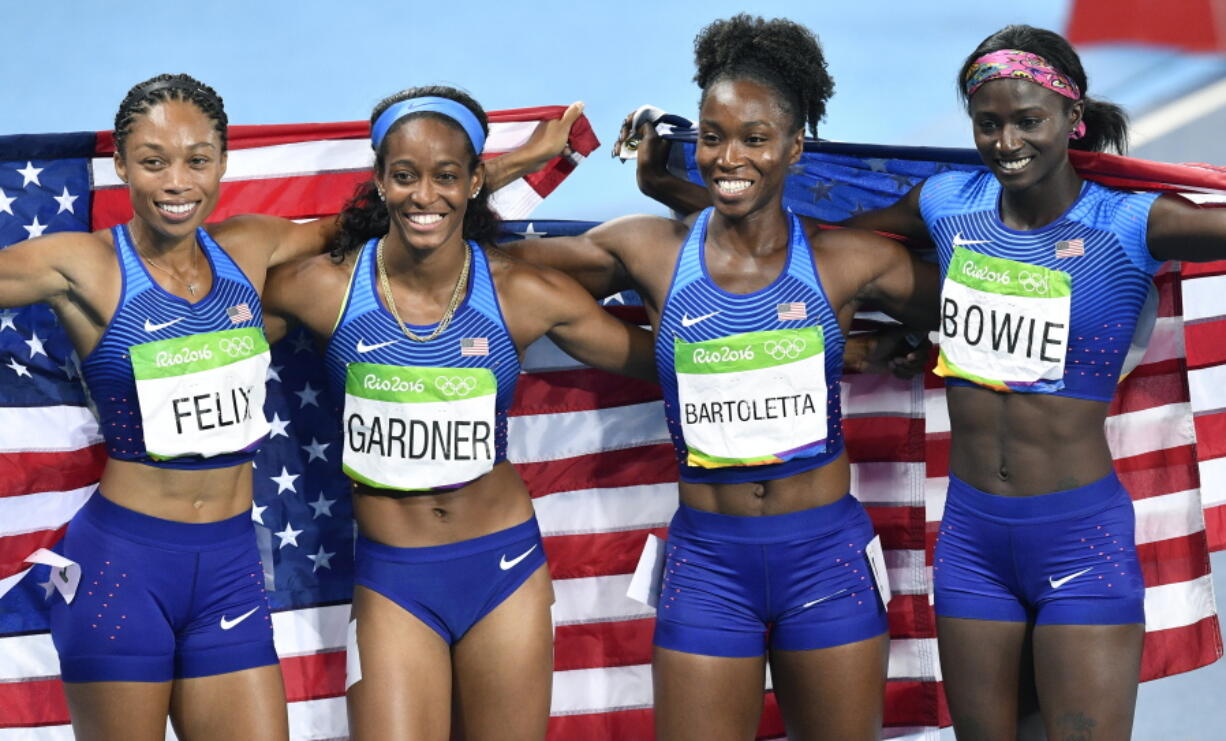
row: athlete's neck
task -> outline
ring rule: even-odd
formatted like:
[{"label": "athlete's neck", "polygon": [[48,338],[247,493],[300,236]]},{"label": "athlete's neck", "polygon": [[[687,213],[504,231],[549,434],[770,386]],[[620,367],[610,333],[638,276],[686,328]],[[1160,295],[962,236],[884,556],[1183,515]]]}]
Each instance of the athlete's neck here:
[{"label": "athlete's neck", "polygon": [[1061,217],[1080,195],[1083,180],[1067,159],[1061,168],[1047,177],[1024,189],[1012,190],[1002,188],[1000,204],[1000,218],[1005,225],[1015,230],[1032,230],[1046,226]]},{"label": "athlete's neck", "polygon": [[790,235],[789,219],[782,209],[781,200],[734,219],[726,217],[717,210],[713,213],[708,226],[708,245],[713,245],[720,249],[752,257],[768,255],[782,249],[786,250]]},{"label": "athlete's neck", "polygon": [[395,231],[387,235],[382,244],[383,258],[389,279],[395,283],[426,294],[438,292],[449,293],[455,285],[464,264],[468,244],[461,238],[449,240],[437,248],[421,249],[408,246]]},{"label": "athlete's neck", "polygon": [[134,218],[127,224],[128,232],[134,242],[134,246],[139,255],[155,260],[163,266],[177,271],[190,270],[195,260],[193,253],[197,248],[197,236],[194,230],[187,235],[176,237],[169,237],[152,228],[144,221],[138,218]]}]

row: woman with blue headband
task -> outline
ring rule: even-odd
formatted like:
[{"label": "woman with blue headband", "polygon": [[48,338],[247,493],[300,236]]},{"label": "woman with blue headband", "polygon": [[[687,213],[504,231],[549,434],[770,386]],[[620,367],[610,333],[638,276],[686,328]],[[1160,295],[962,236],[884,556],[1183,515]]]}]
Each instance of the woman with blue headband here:
[{"label": "woman with blue headband", "polygon": [[326,345],[325,357],[331,390],[342,412],[344,470],[355,482],[354,506],[358,528],[348,684],[351,733],[355,739],[447,739],[453,731],[467,739],[541,739],[548,720],[552,676],[551,583],[529,493],[507,458],[507,419],[525,347],[546,334],[564,350],[592,366],[654,380],[649,333],[610,317],[578,284],[560,273],[518,262],[492,246],[499,222],[488,203],[487,173],[480,156],[488,129],[485,113],[471,97],[451,87],[410,89],[380,102],[371,118],[375,176],[341,215],[341,229],[330,254],[307,259],[274,274],[266,296],[267,311],[303,323]]},{"label": "woman with blue headband", "polygon": [[[855,217],[847,223],[936,244],[944,279],[940,309],[940,352],[936,373],[946,379],[951,428],[950,483],[934,559],[935,601],[944,685],[958,739],[1005,739],[1045,730],[1048,738],[1128,739],[1133,719],[1144,633],[1144,585],[1135,547],[1133,506],[1114,471],[1103,423],[1153,275],[1166,260],[1204,261],[1226,259],[1226,211],[1197,208],[1179,196],[1124,192],[1083,180],[1069,163],[1068,149],[1124,151],[1127,121],[1120,107],[1086,96],[1087,78],[1073,47],[1055,32],[1012,25],[985,39],[963,64],[957,79],[986,172],[945,172],[916,187],[893,206]],[[702,206],[707,192],[666,176],[654,132],[646,131],[639,180],[646,192],[685,212]]]},{"label": "woman with blue headband", "polygon": [[[57,551],[83,569],[79,587],[51,597],[51,627],[75,733],[81,739],[163,740],[168,715],[181,738],[278,739],[288,735],[285,699],[252,520],[252,458],[269,430],[262,408],[268,355],[260,296],[269,267],[324,250],[336,228],[333,218],[302,224],[268,216],[243,216],[205,225],[217,202],[227,160],[227,118],[220,96],[210,87],[186,75],[160,75],[131,88],[115,115],[115,170],[129,187],[134,214],[129,223],[91,233],[61,232],[0,250],[0,307],[46,302],[53,308],[80,358],[82,375],[96,405],[107,454],[100,487],[71,520]],[[530,145],[492,163],[488,179],[499,185],[543,163],[560,148],[576,109],[564,121],[539,129]]]}]

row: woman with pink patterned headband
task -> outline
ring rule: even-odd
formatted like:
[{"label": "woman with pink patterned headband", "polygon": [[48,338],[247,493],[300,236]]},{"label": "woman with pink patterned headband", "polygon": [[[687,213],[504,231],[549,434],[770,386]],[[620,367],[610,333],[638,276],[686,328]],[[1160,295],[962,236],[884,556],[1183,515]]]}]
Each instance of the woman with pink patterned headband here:
[{"label": "woman with pink patterned headband", "polygon": [[[1201,210],[1178,196],[1130,193],[1083,180],[1069,162],[1068,149],[1125,151],[1127,122],[1120,107],[1087,97],[1087,77],[1071,44],[1053,31],[1011,25],[984,40],[962,65],[957,82],[973,124],[974,142],[988,171],[942,173],[926,180],[891,207],[855,216],[848,224],[935,243],[942,271],[938,374],[946,378],[951,430],[950,483],[934,561],[939,644],[946,693],[958,739],[1003,739],[1045,730],[1049,738],[1127,739],[1131,733],[1144,632],[1144,586],[1136,553],[1132,502],[1113,470],[1104,430],[1105,416],[1154,274],[1167,259],[1202,261],[1226,259],[1226,210]],[[665,176],[660,141],[647,130],[638,150],[639,181],[644,192],[684,212],[704,206],[705,191]]]}]

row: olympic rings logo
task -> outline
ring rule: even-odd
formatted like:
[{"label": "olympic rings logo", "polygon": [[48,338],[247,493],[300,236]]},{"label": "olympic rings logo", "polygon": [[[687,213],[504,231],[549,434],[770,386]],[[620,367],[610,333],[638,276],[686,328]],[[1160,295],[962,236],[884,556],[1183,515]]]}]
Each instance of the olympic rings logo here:
[{"label": "olympic rings logo", "polygon": [[764,349],[766,353],[776,360],[791,359],[796,359],[805,350],[807,343],[802,338],[785,338],[778,340],[769,340],[764,343]]},{"label": "olympic rings logo", "polygon": [[250,354],[254,349],[254,340],[248,336],[243,336],[235,338],[221,338],[218,342],[219,348],[228,355],[233,358]]},{"label": "olympic rings logo", "polygon": [[1019,272],[1019,283],[1023,289],[1030,293],[1040,292],[1044,293],[1048,293],[1048,281],[1047,276],[1041,273],[1026,271],[1024,270]]},{"label": "olympic rings logo", "polygon": [[466,396],[476,389],[477,383],[476,379],[469,376],[464,377],[454,376],[441,376],[436,378],[435,383],[436,389],[446,396]]}]

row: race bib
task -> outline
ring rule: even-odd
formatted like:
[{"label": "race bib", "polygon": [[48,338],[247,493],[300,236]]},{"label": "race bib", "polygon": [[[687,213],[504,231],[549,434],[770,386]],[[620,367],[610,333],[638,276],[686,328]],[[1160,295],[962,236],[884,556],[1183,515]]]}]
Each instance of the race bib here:
[{"label": "race bib", "polygon": [[764,465],[817,454],[826,450],[827,412],[824,342],[821,326],[747,333],[692,344],[675,337],[674,356],[678,387],[679,415],[688,452],[688,465],[707,468]]},{"label": "race bib", "polygon": [[208,457],[252,449],[268,434],[270,427],[264,413],[266,375],[270,360],[269,347],[261,328],[250,327],[155,341],[131,347],[130,354],[143,423],[145,448],[149,456],[158,460],[187,456]]},{"label": "race bib", "polygon": [[495,424],[497,382],[490,368],[456,368],[404,367],[352,362],[347,368],[343,422],[344,448],[342,461],[344,472],[355,480],[373,487],[410,491],[450,487],[467,483],[491,471],[496,457]]},{"label": "race bib", "polygon": [[961,378],[998,390],[1052,391],[1062,388],[1069,335],[1071,288],[1071,276],[1067,273],[1011,260],[987,256],[956,246],[942,289],[939,356],[935,373],[940,376]]}]

